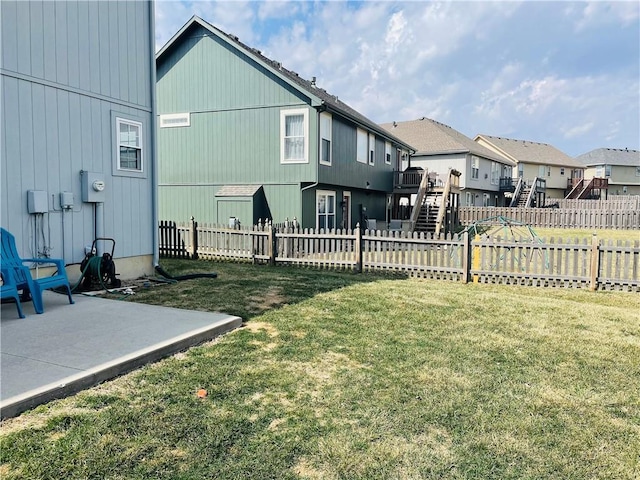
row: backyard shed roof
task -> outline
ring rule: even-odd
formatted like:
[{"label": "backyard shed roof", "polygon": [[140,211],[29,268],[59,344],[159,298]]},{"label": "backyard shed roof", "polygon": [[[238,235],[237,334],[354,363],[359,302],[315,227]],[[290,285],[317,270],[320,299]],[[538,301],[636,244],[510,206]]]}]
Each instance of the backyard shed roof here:
[{"label": "backyard shed roof", "polygon": [[578,156],[574,159],[586,166],[608,165],[625,166],[633,166],[640,167],[640,152],[637,150],[604,148],[599,148]]},{"label": "backyard shed roof", "polygon": [[553,165],[563,167],[584,168],[584,166],[566,154],[554,147],[548,144],[486,135],[481,134],[476,136],[475,141],[482,140],[494,146],[500,153],[517,162],[547,165]]},{"label": "backyard shed roof", "polygon": [[381,127],[401,138],[417,148],[416,155],[433,155],[459,153],[469,153],[480,156],[513,166],[515,163],[481,145],[449,126],[425,117],[415,120],[380,124]]},{"label": "backyard shed roof", "polygon": [[160,63],[179,41],[182,36],[194,25],[198,25],[236,49],[242,52],[263,67],[295,88],[309,98],[312,106],[339,114],[357,124],[368,128],[383,137],[411,151],[416,149],[401,139],[396,137],[342,101],[336,96],[317,86],[315,80],[307,80],[301,77],[296,72],[286,69],[280,62],[270,59],[262,54],[260,50],[250,47],[239,41],[238,37],[224,32],[201,18],[195,15],[156,53],[156,64]]}]

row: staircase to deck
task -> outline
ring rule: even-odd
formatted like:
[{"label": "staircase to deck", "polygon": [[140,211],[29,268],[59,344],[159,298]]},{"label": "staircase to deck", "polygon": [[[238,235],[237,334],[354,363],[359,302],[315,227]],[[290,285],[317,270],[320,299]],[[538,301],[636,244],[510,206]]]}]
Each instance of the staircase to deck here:
[{"label": "staircase to deck", "polygon": [[414,227],[414,231],[421,232],[435,232],[438,221],[438,214],[443,201],[443,193],[432,192],[425,195],[423,203],[420,209],[419,214]]},{"label": "staircase to deck", "polygon": [[460,172],[454,170],[450,170],[445,186],[437,189],[430,189],[428,182],[421,183],[416,202],[413,208],[411,217],[412,231],[417,232],[429,232],[439,235],[442,229],[449,204],[449,198],[452,191],[457,191],[459,183]]},{"label": "staircase to deck", "polygon": [[598,199],[600,195],[600,190],[604,189],[608,189],[608,178],[598,178],[594,177],[587,182],[583,179],[580,179],[567,195],[564,199],[586,199],[591,197],[594,195],[594,191],[598,191]]}]

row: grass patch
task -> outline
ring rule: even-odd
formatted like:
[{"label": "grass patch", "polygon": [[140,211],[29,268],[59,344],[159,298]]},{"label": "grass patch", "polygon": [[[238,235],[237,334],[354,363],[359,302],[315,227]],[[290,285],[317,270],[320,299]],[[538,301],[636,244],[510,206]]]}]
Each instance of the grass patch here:
[{"label": "grass patch", "polygon": [[[2,423],[0,473],[3,479],[116,478],[369,479],[466,478],[636,479],[640,472],[640,297],[636,294],[450,283],[245,265],[182,261],[162,263],[174,275],[196,271],[219,271],[218,280],[191,280],[138,292],[137,301],[205,310],[226,310],[248,319],[244,327],[223,337],[63,400],[53,402]],[[208,391],[203,399],[196,394],[201,387]]]}]

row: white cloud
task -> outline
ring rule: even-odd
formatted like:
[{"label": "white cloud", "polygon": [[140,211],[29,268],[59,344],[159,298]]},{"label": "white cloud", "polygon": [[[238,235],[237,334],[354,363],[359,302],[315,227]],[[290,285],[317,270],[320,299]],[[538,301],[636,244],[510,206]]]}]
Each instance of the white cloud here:
[{"label": "white cloud", "polygon": [[199,2],[189,3],[160,1],[156,3],[158,37],[167,40],[194,12],[225,31],[239,36],[240,40],[308,79],[315,75],[319,85],[374,121],[406,120],[426,116],[448,124],[469,136],[479,133],[507,135],[550,143],[559,142],[577,154],[611,140],[638,149],[639,113],[638,73],[640,60],[624,61],[627,71],[589,71],[589,65],[603,65],[594,50],[574,51],[575,55],[590,59],[587,66],[572,70],[557,62],[567,43],[566,37],[553,38],[553,47],[521,34],[522,22],[535,13],[537,20],[547,16],[562,27],[557,30],[570,37],[578,27],[584,36],[597,28],[598,42],[608,42],[606,31],[626,26],[638,30],[638,2],[593,3],[535,2],[401,2],[371,1],[359,3],[331,1],[299,2]]},{"label": "white cloud", "polygon": [[[596,1],[594,2],[588,2],[581,11],[581,15],[575,20],[574,25],[575,31],[579,32],[585,30],[611,24],[625,27],[637,23],[640,16],[640,4],[636,1],[620,1],[608,2]],[[572,9],[567,9],[565,12],[571,16],[576,12]]]},{"label": "white cloud", "polygon": [[563,132],[565,138],[574,138],[578,137],[578,138],[590,133],[594,129],[595,125],[594,121],[590,121],[583,124],[579,124]]}]

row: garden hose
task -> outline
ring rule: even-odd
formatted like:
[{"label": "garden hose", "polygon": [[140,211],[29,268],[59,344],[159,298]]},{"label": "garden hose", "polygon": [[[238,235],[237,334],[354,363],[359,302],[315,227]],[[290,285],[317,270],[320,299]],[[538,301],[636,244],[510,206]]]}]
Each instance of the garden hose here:
[{"label": "garden hose", "polygon": [[156,265],[155,270],[162,276],[170,280],[178,281],[190,279],[203,278],[217,278],[217,273],[203,273],[189,274],[178,276],[172,276],[163,269],[160,265]]},{"label": "garden hose", "polygon": [[81,275],[77,282],[71,289],[72,292],[75,292],[82,282],[88,271],[90,272],[93,267],[93,271],[97,272],[97,277],[102,288],[109,293],[113,293],[109,289],[104,283],[101,273],[101,269],[102,257],[98,256],[93,256],[88,259],[87,263],[81,273]]}]

